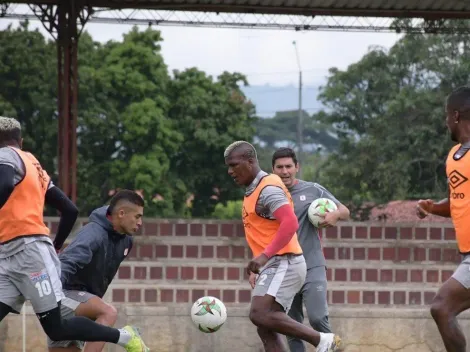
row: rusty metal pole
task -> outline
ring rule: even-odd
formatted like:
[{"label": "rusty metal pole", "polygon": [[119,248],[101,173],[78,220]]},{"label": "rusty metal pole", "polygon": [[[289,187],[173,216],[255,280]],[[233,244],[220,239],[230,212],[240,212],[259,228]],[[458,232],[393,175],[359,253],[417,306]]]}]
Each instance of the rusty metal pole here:
[{"label": "rusty metal pole", "polygon": [[58,7],[58,38],[57,42],[58,46],[58,113],[59,111],[58,153],[59,185],[66,195],[74,202],[76,202],[77,188],[76,184],[77,162],[77,142],[76,138],[77,120],[77,103],[78,99],[77,90],[78,86],[77,75],[77,45],[78,39],[77,22],[78,10],[74,0],[62,2]]}]

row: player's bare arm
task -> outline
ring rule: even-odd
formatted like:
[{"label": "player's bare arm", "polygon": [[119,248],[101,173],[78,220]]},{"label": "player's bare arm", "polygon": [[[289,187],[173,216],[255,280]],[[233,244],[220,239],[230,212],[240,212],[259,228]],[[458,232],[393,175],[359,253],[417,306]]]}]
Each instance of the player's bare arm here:
[{"label": "player's bare arm", "polygon": [[337,210],[330,212],[327,213],[323,222],[320,223],[320,226],[325,227],[330,227],[335,226],[338,221],[341,220],[345,221],[349,219],[350,215],[350,211],[349,210],[346,206],[341,203],[340,203]]},{"label": "player's bare arm", "polygon": [[14,180],[15,172],[14,168],[9,165],[0,164],[0,209],[2,208],[9,198],[14,189]]},{"label": "player's bare arm", "polygon": [[416,208],[417,215],[420,219],[424,219],[426,217],[430,214],[439,216],[444,217],[451,217],[450,210],[450,205],[449,198],[445,198],[438,202],[434,202],[433,200],[429,199],[423,200],[419,200],[417,204],[417,210]]}]

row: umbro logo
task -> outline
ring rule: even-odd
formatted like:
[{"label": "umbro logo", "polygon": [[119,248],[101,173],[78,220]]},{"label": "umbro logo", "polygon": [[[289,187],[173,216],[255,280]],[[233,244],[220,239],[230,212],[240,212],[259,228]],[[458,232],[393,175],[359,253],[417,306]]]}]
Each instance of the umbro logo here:
[{"label": "umbro logo", "polygon": [[450,186],[454,189],[455,189],[467,181],[469,179],[457,171],[455,170],[453,170],[449,175],[448,179],[449,181]]}]

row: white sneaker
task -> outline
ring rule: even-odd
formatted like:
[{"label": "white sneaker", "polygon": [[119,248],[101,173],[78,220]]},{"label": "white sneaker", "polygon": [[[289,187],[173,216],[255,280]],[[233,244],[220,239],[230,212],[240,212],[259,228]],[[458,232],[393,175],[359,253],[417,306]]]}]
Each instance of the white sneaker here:
[{"label": "white sneaker", "polygon": [[341,339],[339,336],[332,333],[321,333],[321,337],[320,344],[316,347],[316,352],[337,352],[341,351],[342,344]]}]

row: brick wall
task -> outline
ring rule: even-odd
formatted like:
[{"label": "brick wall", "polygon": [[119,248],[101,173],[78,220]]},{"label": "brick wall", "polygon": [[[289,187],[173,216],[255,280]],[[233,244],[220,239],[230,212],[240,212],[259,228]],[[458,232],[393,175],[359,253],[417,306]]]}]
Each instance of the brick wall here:
[{"label": "brick wall", "polygon": [[[348,223],[327,230],[322,233],[324,250],[328,265],[327,275],[329,282],[328,298],[331,305],[372,305],[378,307],[398,307],[421,306],[429,304],[441,283],[449,278],[460,259],[455,242],[455,234],[450,224],[428,224],[424,223],[408,224]],[[122,265],[106,298],[116,303],[155,305],[178,303],[189,303],[204,295],[215,295],[228,304],[245,304],[250,301],[251,293],[244,268],[252,253],[245,245],[243,228],[240,222],[200,221],[170,221],[146,219],[141,233],[136,238],[136,243],[128,258]],[[57,219],[49,218],[49,224],[53,232],[57,227]]]}]

